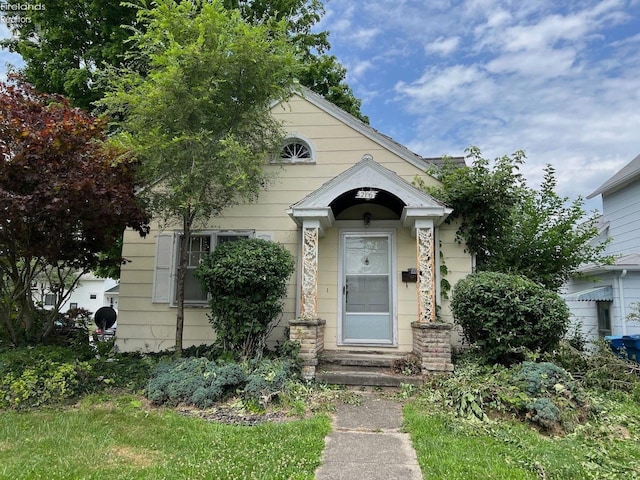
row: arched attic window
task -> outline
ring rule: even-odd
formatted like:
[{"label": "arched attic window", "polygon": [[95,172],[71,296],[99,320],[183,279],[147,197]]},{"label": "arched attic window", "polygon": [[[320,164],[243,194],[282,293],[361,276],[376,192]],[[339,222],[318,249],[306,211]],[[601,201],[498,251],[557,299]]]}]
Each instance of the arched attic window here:
[{"label": "arched attic window", "polygon": [[293,164],[304,164],[315,163],[315,155],[311,142],[296,135],[287,138],[280,152],[279,158],[277,158],[275,162],[279,162]]}]

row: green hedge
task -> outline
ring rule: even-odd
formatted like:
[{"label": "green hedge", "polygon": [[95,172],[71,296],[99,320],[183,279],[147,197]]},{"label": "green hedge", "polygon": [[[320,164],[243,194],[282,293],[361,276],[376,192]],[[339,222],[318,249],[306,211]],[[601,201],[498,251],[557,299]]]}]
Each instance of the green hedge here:
[{"label": "green hedge", "polygon": [[456,322],[462,326],[466,338],[487,362],[508,364],[524,359],[525,351],[544,352],[554,350],[567,331],[569,324],[569,310],[563,299],[555,292],[547,289],[523,276],[492,272],[481,272],[470,275],[456,284],[452,300],[452,311]]}]

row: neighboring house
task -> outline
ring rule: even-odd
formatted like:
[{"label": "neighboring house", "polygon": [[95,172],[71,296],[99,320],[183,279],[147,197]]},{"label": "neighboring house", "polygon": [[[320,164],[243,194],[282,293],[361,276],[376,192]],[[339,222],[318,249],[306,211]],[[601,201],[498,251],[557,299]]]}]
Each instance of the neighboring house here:
[{"label": "neighboring house", "polygon": [[589,340],[610,335],[623,335],[640,334],[640,324],[626,320],[629,314],[640,300],[640,154],[587,197],[591,198],[602,194],[602,216],[598,219],[600,235],[595,241],[600,242],[607,239],[611,239],[604,254],[615,256],[615,264],[602,266],[584,265],[580,271],[587,277],[574,279],[565,286],[565,298],[576,322],[582,323],[582,331]]},{"label": "neighboring house", "polygon": [[[118,284],[117,280],[106,278],[100,278],[91,273],[82,276],[77,286],[66,301],[61,305],[60,312],[65,312],[72,308],[83,308],[93,313],[101,307],[111,305],[117,310],[118,298]],[[50,309],[56,302],[56,293],[46,281],[39,280],[34,287],[34,298],[42,303],[44,307]]]},{"label": "neighboring house", "polygon": [[[313,376],[317,356],[322,350],[388,353],[417,353],[423,360],[423,370],[451,370],[450,345],[458,340],[456,333],[450,339],[452,318],[448,301],[440,292],[441,263],[445,264],[450,285],[472,272],[472,258],[455,239],[457,225],[443,223],[452,210],[411,184],[417,174],[430,186],[438,183],[423,172],[441,159],[423,159],[307,89],[285,103],[274,106],[271,113],[282,122],[288,136],[280,157],[269,162],[265,169],[277,175],[272,185],[260,194],[258,202],[231,207],[191,238],[186,288],[184,347],[212,342],[215,336],[207,318],[207,295],[192,274],[202,257],[221,243],[245,237],[268,239],[284,245],[297,258],[297,273],[292,277],[281,322],[272,338],[282,339],[288,326],[292,339],[301,341],[306,375]],[[175,339],[176,260],[181,236],[179,229],[162,229],[156,222],[146,239],[131,231],[125,232],[123,254],[130,262],[123,266],[121,276],[117,347],[122,351],[157,351],[174,347]]]}]

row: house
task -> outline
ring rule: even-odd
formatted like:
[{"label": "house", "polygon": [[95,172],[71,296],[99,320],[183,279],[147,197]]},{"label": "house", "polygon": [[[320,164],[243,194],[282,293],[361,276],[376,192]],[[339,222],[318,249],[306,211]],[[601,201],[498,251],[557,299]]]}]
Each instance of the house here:
[{"label": "house", "polygon": [[614,256],[615,260],[612,265],[583,265],[580,271],[584,276],[575,278],[566,285],[564,296],[576,322],[581,323],[583,335],[591,341],[603,336],[640,334],[640,323],[626,319],[640,300],[640,154],[590,194],[587,199],[602,195],[602,216],[598,219],[599,235],[594,241],[599,242],[610,239],[605,254]]},{"label": "house", "polygon": [[[111,306],[117,310],[118,302],[118,281],[110,278],[101,278],[96,276],[92,273],[85,273],[80,279],[76,287],[65,301],[61,305],[59,311],[64,312],[74,308],[82,308],[88,310],[93,313],[103,306]],[[35,301],[41,303],[47,309],[52,309],[57,302],[56,291],[51,288],[47,279],[43,277],[38,279],[33,286],[33,293]]]},{"label": "house", "polygon": [[[223,242],[245,237],[265,238],[283,244],[297,259],[297,274],[291,279],[282,319],[272,338],[283,339],[288,326],[291,338],[301,342],[306,376],[313,377],[319,354],[323,352],[364,352],[382,355],[417,353],[425,370],[452,370],[450,344],[459,340],[453,331],[449,300],[440,292],[441,268],[446,266],[448,283],[452,284],[472,272],[472,258],[455,239],[457,225],[444,223],[452,209],[411,185],[416,175],[422,176],[427,184],[436,185],[437,181],[425,174],[425,169],[441,159],[423,159],[307,89],[272,108],[272,115],[282,122],[288,136],[280,157],[269,162],[265,169],[277,175],[275,182],[262,192],[257,203],[234,206],[210,221],[210,225],[191,238],[186,287],[186,309],[183,341],[185,347],[214,341],[214,333],[207,319],[207,295],[192,274],[202,257]],[[155,224],[145,239],[133,232],[125,232],[123,256],[131,260],[121,270],[117,348],[122,351],[157,351],[174,347],[175,339],[176,256],[181,236],[178,226],[174,229]]]}]

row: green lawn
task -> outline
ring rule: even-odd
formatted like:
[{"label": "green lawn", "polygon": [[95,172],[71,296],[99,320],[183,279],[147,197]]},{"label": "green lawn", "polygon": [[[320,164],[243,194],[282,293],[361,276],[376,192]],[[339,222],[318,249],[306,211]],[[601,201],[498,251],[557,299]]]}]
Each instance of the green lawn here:
[{"label": "green lawn", "polygon": [[566,436],[541,435],[537,430],[520,422],[502,420],[485,422],[464,420],[443,409],[418,401],[405,406],[405,426],[410,435],[425,479],[469,480],[476,479],[640,479],[640,406],[631,399],[620,401],[602,399],[602,411],[587,423]]},{"label": "green lawn", "polygon": [[4,411],[0,416],[0,479],[173,479],[180,478],[199,479],[312,479],[320,461],[325,436],[330,430],[330,420],[324,416],[278,424],[270,423],[249,427],[223,425],[182,416],[171,411],[154,410],[146,411],[137,400],[124,397],[111,403],[87,405],[72,409],[47,409],[25,412]]}]

